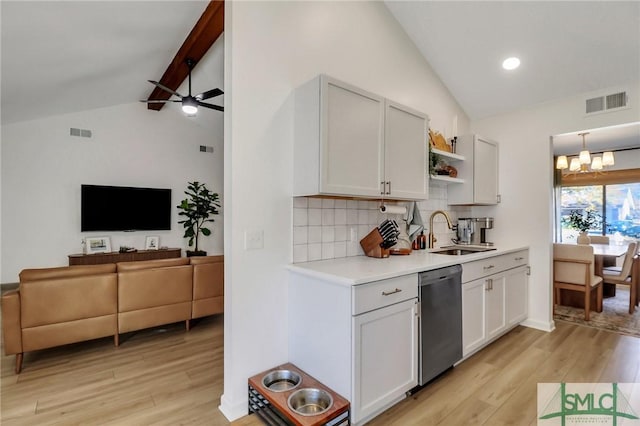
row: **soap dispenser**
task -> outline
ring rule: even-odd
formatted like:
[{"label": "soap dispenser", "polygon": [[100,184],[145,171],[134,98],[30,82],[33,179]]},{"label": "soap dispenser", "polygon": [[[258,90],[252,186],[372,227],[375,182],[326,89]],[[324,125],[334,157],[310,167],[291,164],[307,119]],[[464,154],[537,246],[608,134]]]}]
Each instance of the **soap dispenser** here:
[{"label": "soap dispenser", "polygon": [[417,238],[417,239],[419,243],[419,247],[421,250],[426,249],[426,236],[424,235],[424,231],[421,231],[420,235]]}]

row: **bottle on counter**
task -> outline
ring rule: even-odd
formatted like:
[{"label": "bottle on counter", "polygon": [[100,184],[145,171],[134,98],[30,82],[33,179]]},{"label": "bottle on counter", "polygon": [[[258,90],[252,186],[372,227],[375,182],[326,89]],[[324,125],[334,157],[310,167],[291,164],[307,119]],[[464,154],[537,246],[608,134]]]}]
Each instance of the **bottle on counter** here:
[{"label": "bottle on counter", "polygon": [[421,233],[417,238],[417,239],[419,243],[419,249],[423,250],[426,249],[426,236],[424,235],[424,231],[421,231]]},{"label": "bottle on counter", "polygon": [[419,236],[416,236],[412,243],[412,250],[418,250],[420,249],[420,245]]}]

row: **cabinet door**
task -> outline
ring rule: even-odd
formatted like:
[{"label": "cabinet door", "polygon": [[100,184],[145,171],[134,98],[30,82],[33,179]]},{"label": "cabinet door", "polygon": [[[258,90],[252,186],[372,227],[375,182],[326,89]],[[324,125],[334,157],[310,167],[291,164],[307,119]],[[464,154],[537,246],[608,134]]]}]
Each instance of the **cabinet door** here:
[{"label": "cabinet door", "polygon": [[426,115],[396,103],[386,101],[385,108],[385,160],[384,167],[387,195],[392,198],[415,199],[428,199],[427,158],[427,139],[428,119]]},{"label": "cabinet door", "polygon": [[474,191],[474,203],[483,204],[497,204],[498,190],[498,147],[497,143],[478,137],[474,141],[474,157],[473,161],[474,173],[474,179],[473,183]]},{"label": "cabinet door", "polygon": [[353,378],[352,423],[357,423],[378,413],[403,396],[405,392],[417,385],[418,351],[417,341],[418,335],[417,298],[403,302],[353,317],[353,349],[354,357]]},{"label": "cabinet door", "polygon": [[349,85],[326,79],[326,83],[321,84],[321,99],[323,100],[321,110],[321,150],[320,154],[321,174],[321,193],[380,197],[383,177],[384,105],[384,99]]},{"label": "cabinet door", "polygon": [[486,325],[487,339],[491,339],[501,333],[506,328],[505,313],[505,273],[500,273],[486,278],[488,288],[486,294]]},{"label": "cabinet door", "polygon": [[506,322],[507,326],[511,326],[518,323],[526,319],[528,312],[528,278],[526,265],[505,272],[506,279],[505,284],[505,300]]},{"label": "cabinet door", "polygon": [[483,278],[466,283],[462,285],[462,306],[463,340],[463,356],[466,356],[482,345],[486,340],[485,313],[485,306],[486,286],[486,280]]}]

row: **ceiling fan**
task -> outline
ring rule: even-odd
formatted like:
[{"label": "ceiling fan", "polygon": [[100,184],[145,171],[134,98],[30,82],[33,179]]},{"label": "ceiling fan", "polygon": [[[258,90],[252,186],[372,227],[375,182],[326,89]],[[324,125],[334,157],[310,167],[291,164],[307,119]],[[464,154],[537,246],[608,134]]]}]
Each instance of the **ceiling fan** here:
[{"label": "ceiling fan", "polygon": [[191,70],[195,65],[195,61],[187,57],[186,63],[189,69],[188,79],[189,85],[189,92],[186,97],[156,81],[148,80],[152,84],[165,91],[180,98],[179,100],[175,99],[161,100],[141,100],[141,102],[150,103],[181,102],[183,112],[189,116],[195,116],[199,106],[220,111],[224,111],[224,107],[203,102],[201,101],[222,95],[224,92],[218,88],[209,90],[194,96],[191,95]]}]

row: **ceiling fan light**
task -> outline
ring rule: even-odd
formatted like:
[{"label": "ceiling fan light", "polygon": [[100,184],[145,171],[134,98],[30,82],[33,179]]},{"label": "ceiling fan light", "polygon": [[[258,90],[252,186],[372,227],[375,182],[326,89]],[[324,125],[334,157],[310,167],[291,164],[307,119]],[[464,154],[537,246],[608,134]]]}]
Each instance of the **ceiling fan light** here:
[{"label": "ceiling fan light", "polygon": [[591,163],[591,159],[590,154],[588,150],[584,150],[580,152],[579,156],[579,160],[580,164],[589,164]]},{"label": "ceiling fan light", "polygon": [[559,156],[558,156],[556,164],[556,169],[563,170],[568,168],[568,161],[567,156],[563,155]]},{"label": "ceiling fan light", "polygon": [[182,111],[188,116],[194,116],[196,115],[198,110],[198,106],[195,100],[196,99],[191,99],[188,97],[184,97],[182,103]]},{"label": "ceiling fan light", "polygon": [[614,156],[613,152],[604,152],[602,158],[602,164],[605,166],[611,166],[615,164]]}]

